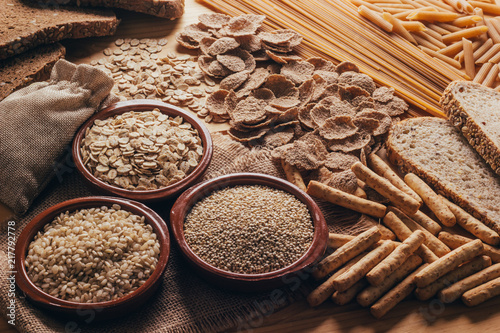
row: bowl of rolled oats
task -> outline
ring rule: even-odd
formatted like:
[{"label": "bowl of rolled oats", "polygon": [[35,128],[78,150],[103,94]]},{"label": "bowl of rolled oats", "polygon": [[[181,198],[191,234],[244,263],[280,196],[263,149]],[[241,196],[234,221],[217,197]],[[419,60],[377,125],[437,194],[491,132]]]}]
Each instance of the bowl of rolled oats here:
[{"label": "bowl of rolled oats", "polygon": [[204,174],[211,160],[213,149],[210,133],[204,124],[189,113],[179,108],[159,101],[149,100],[133,100],[116,103],[94,115],[80,128],[73,142],[73,157],[77,169],[91,187],[100,192],[145,202],[156,201],[177,195],[193,184]]},{"label": "bowl of rolled oats", "polygon": [[287,181],[269,175],[248,173],[237,173],[223,176],[195,185],[183,193],[177,200],[172,208],[170,218],[171,229],[184,257],[206,279],[224,288],[242,291],[261,291],[279,287],[294,281],[294,276],[305,270],[319,260],[326,250],[328,231],[325,220],[318,206],[311,197]]},{"label": "bowl of rolled oats", "polygon": [[120,198],[95,196],[73,199],[52,206],[35,217],[22,231],[16,244],[16,253],[15,264],[17,285],[31,301],[40,307],[56,311],[73,318],[85,320],[89,318],[107,319],[125,314],[141,306],[158,288],[167,265],[170,251],[170,242],[167,226],[160,216],[142,203]]}]

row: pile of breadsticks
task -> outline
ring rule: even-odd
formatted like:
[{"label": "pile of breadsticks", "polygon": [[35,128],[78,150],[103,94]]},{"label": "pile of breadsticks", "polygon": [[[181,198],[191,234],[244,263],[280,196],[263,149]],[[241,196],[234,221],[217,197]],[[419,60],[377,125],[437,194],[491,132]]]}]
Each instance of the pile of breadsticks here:
[{"label": "pile of breadsticks", "polygon": [[[467,306],[474,306],[500,294],[500,249],[495,248],[500,242],[500,235],[460,208],[436,193],[416,175],[409,173],[402,180],[376,153],[367,157],[367,167],[359,161],[350,167],[360,181],[391,201],[388,206],[347,193],[315,181],[310,181],[306,189],[308,194],[346,208],[381,219],[383,225],[376,226],[356,236],[337,234],[329,234],[329,247],[335,250],[313,268],[313,277],[323,282],[307,297],[310,306],[317,306],[330,297],[336,304],[343,305],[355,299],[361,306],[370,307],[371,314],[379,318],[412,293],[420,300],[427,300],[437,296],[443,303],[450,303],[460,298]],[[288,178],[304,186],[303,181],[292,168],[285,168]],[[435,220],[420,210],[424,204],[436,218]],[[456,231],[469,233],[478,239],[456,235]],[[443,231],[443,227],[450,231]]]}]

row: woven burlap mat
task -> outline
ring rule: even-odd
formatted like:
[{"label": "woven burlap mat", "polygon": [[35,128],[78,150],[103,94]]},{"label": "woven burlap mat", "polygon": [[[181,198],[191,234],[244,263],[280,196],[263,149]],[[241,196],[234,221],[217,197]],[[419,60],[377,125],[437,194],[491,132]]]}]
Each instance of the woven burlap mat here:
[{"label": "woven burlap mat", "polygon": [[[118,319],[106,322],[85,324],[77,323],[75,331],[75,323],[60,319],[57,315],[35,307],[18,292],[16,293],[15,326],[20,332],[39,333],[66,332],[69,327],[71,332],[106,332],[110,333],[143,332],[204,332],[228,330],[246,330],[261,325],[263,318],[290,304],[294,300],[303,297],[310,287],[307,282],[301,281],[299,289],[295,280],[281,289],[257,294],[230,292],[211,285],[196,275],[181,256],[179,251],[173,241],[169,262],[158,292],[140,310]],[[225,174],[239,172],[248,172],[263,173],[284,178],[281,168],[273,162],[268,151],[253,151],[221,134],[213,134],[214,157],[204,179],[209,179]],[[38,198],[26,215],[16,221],[15,227],[17,236],[32,218],[49,207],[65,200],[92,195],[74,169],[70,172],[65,169],[67,173],[58,175]],[[337,208],[330,204],[319,202],[331,231],[351,234],[355,234],[372,226],[364,220],[360,220],[349,211]],[[7,236],[3,231],[0,238],[0,311],[5,318],[9,302],[8,287],[7,249]],[[160,203],[151,205],[167,222],[171,203]]]}]

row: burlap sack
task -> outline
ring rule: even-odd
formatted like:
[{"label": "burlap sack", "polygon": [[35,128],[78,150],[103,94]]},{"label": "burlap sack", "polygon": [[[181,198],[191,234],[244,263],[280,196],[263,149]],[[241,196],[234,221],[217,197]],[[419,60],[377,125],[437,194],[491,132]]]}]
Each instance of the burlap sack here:
[{"label": "burlap sack", "polygon": [[[285,287],[267,292],[250,294],[232,292],[215,287],[199,277],[183,259],[177,247],[173,244],[169,261],[160,289],[156,294],[143,308],[120,319],[102,323],[78,324],[78,329],[82,332],[130,333],[189,332],[210,332],[230,329],[246,331],[261,326],[266,318],[293,301],[303,297],[313,286],[303,276],[290,279]],[[280,177],[284,176],[280,166],[271,159],[268,151],[252,151],[240,144],[221,134],[213,134],[214,153],[212,162],[205,176],[208,179],[234,172],[258,172]],[[36,214],[55,204],[72,198],[92,195],[76,172],[66,174],[61,184],[54,180],[40,196],[24,218],[15,222],[16,236]],[[15,320],[16,328],[21,332],[53,333],[64,332],[69,322],[60,319],[55,315],[35,307],[20,294],[16,293],[16,316]],[[332,231],[356,234],[368,228],[369,224],[357,221],[358,217],[351,212],[326,203],[319,203]],[[8,296],[9,285],[8,280],[7,257],[5,253],[0,251],[0,312],[5,317],[10,300]],[[151,205],[167,222],[172,202]],[[7,236],[0,233],[0,249],[6,251],[7,247]]]},{"label": "burlap sack", "polygon": [[35,83],[15,92],[0,102],[0,201],[7,205],[16,213],[24,213],[28,208],[33,200],[47,184],[54,173],[54,162],[59,159],[73,138],[76,131],[84,121],[94,113],[109,94],[113,85],[113,80],[100,70],[88,65],[76,65],[64,60],[59,60],[54,67],[49,81]]}]

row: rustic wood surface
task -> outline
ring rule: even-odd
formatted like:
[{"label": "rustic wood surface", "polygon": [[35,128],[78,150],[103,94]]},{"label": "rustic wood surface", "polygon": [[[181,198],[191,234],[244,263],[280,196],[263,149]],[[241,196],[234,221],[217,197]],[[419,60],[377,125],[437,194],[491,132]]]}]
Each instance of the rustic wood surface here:
[{"label": "rustic wood surface", "polygon": [[[405,301],[392,310],[382,320],[377,320],[370,315],[369,311],[356,304],[344,306],[337,306],[329,301],[315,309],[310,308],[305,301],[299,301],[284,309],[256,319],[243,329],[251,329],[254,333],[281,332],[441,332],[479,332],[483,333],[500,331],[500,317],[497,312],[500,305],[500,296],[473,308],[468,308],[460,302],[444,305],[436,300],[425,302],[410,300]],[[67,48],[67,59],[77,63],[88,63],[93,59],[98,59],[102,57],[102,51],[107,47],[114,47],[113,41],[117,38],[167,38],[169,42],[162,53],[172,50],[186,52],[177,46],[174,35],[185,25],[197,22],[197,15],[211,11],[193,0],[186,0],[186,11],[182,19],[171,21],[140,14],[123,11],[117,13],[123,19],[115,36],[63,42]],[[9,325],[4,317],[0,318],[0,333],[9,333],[16,332],[15,328]],[[219,131],[227,128],[226,124],[209,124],[209,128],[213,131]],[[9,211],[0,206],[0,221],[5,220],[10,215]]]}]

